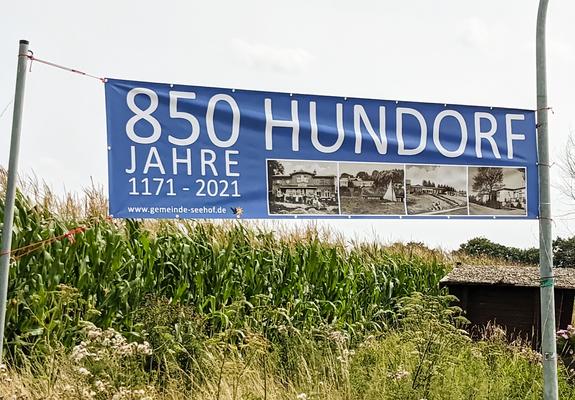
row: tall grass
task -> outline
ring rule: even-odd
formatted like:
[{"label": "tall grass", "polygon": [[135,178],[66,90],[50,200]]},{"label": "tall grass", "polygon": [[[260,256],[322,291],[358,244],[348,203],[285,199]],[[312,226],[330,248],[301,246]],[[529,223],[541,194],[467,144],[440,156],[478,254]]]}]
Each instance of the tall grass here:
[{"label": "tall grass", "polygon": [[[415,243],[386,246],[373,243],[350,243],[313,227],[297,230],[272,229],[239,221],[228,223],[189,221],[120,221],[106,219],[106,201],[99,188],[92,188],[80,196],[55,197],[46,187],[35,181],[21,185],[25,191],[17,195],[13,244],[14,249],[61,235],[80,225],[87,229],[73,239],[62,239],[28,254],[16,251],[10,272],[9,303],[7,314],[8,367],[0,364],[0,397],[27,399],[133,399],[263,400],[440,399],[541,398],[541,357],[525,345],[506,343],[496,329],[476,344],[461,329],[462,319],[437,284],[454,259],[447,254]],[[562,398],[575,398],[564,369],[560,369]],[[0,196],[6,183],[0,168]],[[0,199],[0,219],[4,208]]]},{"label": "tall grass", "polygon": [[[41,365],[30,364],[16,370],[0,370],[0,397],[15,395],[20,399],[135,399],[260,400],[299,400],[460,399],[539,399],[542,395],[542,375],[541,356],[525,346],[504,342],[505,334],[494,328],[489,330],[481,341],[474,342],[458,330],[453,309],[447,307],[436,297],[416,294],[401,300],[398,305],[400,321],[394,328],[366,338],[354,345],[345,331],[327,331],[313,335],[284,333],[285,347],[278,339],[274,344],[255,333],[245,330],[243,343],[232,346],[221,340],[205,340],[197,342],[192,364],[185,367],[164,364],[161,369],[149,368],[149,360],[160,357],[157,345],[152,355],[128,344],[113,331],[103,331],[89,325],[83,334],[84,341],[78,347],[89,351],[73,351],[71,357],[64,352],[57,353]],[[563,399],[575,399],[575,391],[564,371],[560,369],[560,394]],[[168,311],[166,319],[177,315],[177,310],[161,306],[158,310]],[[160,317],[158,323],[172,322]]]}]

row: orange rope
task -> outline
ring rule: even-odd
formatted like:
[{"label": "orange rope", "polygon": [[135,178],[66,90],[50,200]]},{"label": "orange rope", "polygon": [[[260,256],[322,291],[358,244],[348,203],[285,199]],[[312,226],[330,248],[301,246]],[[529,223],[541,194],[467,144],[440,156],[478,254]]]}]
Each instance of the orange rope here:
[{"label": "orange rope", "polygon": [[77,227],[61,235],[47,239],[11,250],[6,252],[0,252],[0,257],[9,254],[15,261],[25,256],[34,252],[48,244],[65,239],[66,237],[71,243],[75,243],[75,235],[86,231],[86,227]]},{"label": "orange rope", "polygon": [[74,73],[93,78],[97,79],[104,83],[107,82],[106,78],[97,76],[72,68],[61,65],[45,60],[37,58],[33,55],[33,51],[29,50],[29,54],[19,54],[19,55],[27,58],[31,61],[29,66],[30,72],[32,67],[32,62],[36,61],[37,62],[42,63],[46,65]]}]

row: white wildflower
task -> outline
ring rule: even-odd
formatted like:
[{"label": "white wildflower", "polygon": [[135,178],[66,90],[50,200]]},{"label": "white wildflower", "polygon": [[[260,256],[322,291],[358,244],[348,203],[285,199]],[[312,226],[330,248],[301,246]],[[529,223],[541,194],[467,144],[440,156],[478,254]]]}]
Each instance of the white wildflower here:
[{"label": "white wildflower", "polygon": [[99,392],[103,392],[107,391],[108,384],[101,381],[102,380],[96,380],[94,384],[96,388]]},{"label": "white wildflower", "polygon": [[150,355],[152,354],[152,350],[150,344],[146,341],[145,340],[142,344],[138,344],[137,347],[137,353],[144,355]]},{"label": "white wildflower", "polygon": [[93,340],[97,339],[102,336],[102,332],[101,329],[97,328],[95,329],[88,330],[86,334],[88,339]]},{"label": "white wildflower", "polygon": [[78,362],[87,357],[93,355],[88,350],[86,346],[85,342],[81,342],[81,344],[77,346],[74,347],[71,354],[71,359],[72,357],[73,361]]},{"label": "white wildflower", "polygon": [[93,390],[83,389],[82,392],[82,399],[92,399],[94,398],[96,394]]},{"label": "white wildflower", "polygon": [[397,381],[402,379],[410,375],[409,371],[403,369],[399,369],[397,372],[388,374],[388,377],[393,379]]},{"label": "white wildflower", "polygon": [[342,343],[344,343],[347,339],[346,335],[343,333],[339,331],[333,331],[329,333],[329,338],[334,341],[341,344]]}]

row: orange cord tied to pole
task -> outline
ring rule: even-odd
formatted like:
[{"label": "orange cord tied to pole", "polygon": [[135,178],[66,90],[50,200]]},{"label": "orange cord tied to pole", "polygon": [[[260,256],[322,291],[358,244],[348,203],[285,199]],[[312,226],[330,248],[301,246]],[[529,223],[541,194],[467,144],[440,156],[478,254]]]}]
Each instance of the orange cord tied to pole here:
[{"label": "orange cord tied to pole", "polygon": [[25,256],[34,252],[39,249],[44,247],[44,246],[64,239],[68,239],[71,244],[74,244],[76,239],[75,235],[86,232],[87,227],[77,227],[61,235],[14,249],[9,252],[0,253],[0,256],[10,254],[12,259],[17,260]]},{"label": "orange cord tied to pole", "polygon": [[35,61],[53,67],[88,77],[97,79],[106,84],[106,78],[94,75],[72,68],[51,62],[46,60],[40,59],[35,57],[33,52],[30,50],[28,50],[28,54],[20,54],[20,56],[26,57],[31,61],[29,65],[29,72],[31,72],[32,67],[32,63]]}]

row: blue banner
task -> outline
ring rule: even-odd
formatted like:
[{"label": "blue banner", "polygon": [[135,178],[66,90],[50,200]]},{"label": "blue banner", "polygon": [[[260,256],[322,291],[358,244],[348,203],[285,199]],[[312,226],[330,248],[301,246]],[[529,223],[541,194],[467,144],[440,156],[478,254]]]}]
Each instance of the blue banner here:
[{"label": "blue banner", "polygon": [[535,112],[530,110],[294,94],[153,83],[108,79],[105,86],[107,119],[110,215],[120,218],[538,218],[538,181]]}]

